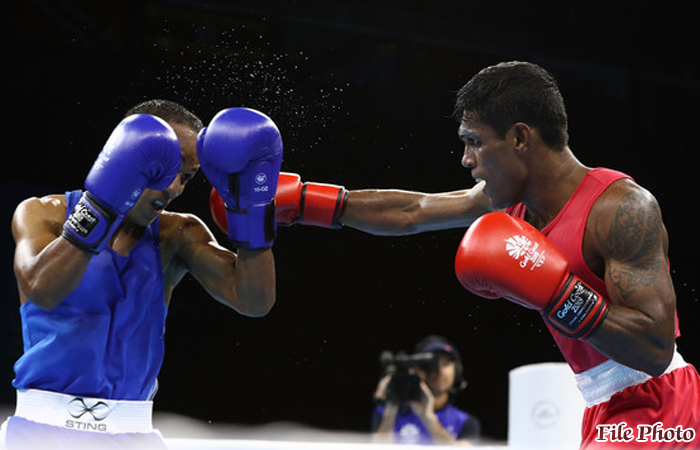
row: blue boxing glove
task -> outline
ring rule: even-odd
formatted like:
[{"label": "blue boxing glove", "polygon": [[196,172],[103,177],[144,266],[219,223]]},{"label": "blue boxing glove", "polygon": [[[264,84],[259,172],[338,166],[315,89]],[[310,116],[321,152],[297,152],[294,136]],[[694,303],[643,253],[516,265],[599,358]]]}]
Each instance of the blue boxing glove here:
[{"label": "blue boxing glove", "polygon": [[89,172],[85,182],[85,191],[64,224],[62,236],[81,249],[95,253],[99,253],[108,246],[111,237],[123,220],[124,216],[136,203],[144,189],[164,190],[172,183],[179,171],[181,158],[179,142],[172,128],[163,120],[147,114],[136,114],[126,118],[115,128]]},{"label": "blue boxing glove", "polygon": [[237,247],[256,249],[269,247],[273,244],[276,234],[276,222],[274,206],[274,197],[277,187],[283,152],[282,140],[278,129],[270,118],[255,110],[244,108],[230,108],[219,112],[212,120],[210,124],[199,133],[197,144],[197,153],[202,171],[221,196],[226,207],[228,236]]}]

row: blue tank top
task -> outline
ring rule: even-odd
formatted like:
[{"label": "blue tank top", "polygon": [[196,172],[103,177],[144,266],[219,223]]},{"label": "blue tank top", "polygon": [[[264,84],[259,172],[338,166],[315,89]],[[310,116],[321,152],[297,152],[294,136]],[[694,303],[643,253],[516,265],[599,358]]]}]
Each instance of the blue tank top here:
[{"label": "blue tank top", "polygon": [[[79,286],[55,308],[49,311],[38,308],[29,299],[20,309],[24,347],[24,352],[14,367],[16,375],[12,385],[18,389],[39,389],[81,396],[121,400],[151,400],[156,391],[158,374],[164,357],[164,332],[167,309],[165,303],[159,239],[159,219],[146,228],[144,234],[126,257],[115,252],[109,247],[92,258]],[[68,214],[82,195],[81,191],[66,192],[67,210]]]}]

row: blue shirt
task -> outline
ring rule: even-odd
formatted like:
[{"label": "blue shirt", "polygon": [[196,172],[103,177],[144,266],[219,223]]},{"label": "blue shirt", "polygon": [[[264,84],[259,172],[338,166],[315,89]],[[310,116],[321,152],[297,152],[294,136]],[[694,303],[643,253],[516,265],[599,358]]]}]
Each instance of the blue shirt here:
[{"label": "blue shirt", "polygon": [[[477,438],[480,431],[480,426],[476,418],[448,403],[444,408],[435,411],[438,420],[443,427],[453,438],[458,439],[468,437]],[[432,444],[433,442],[429,432],[420,421],[419,417],[414,414],[409,408],[405,411],[400,410],[397,416],[394,429],[394,442],[404,444]],[[381,421],[384,411],[384,406],[377,406],[374,411],[375,421],[375,431]],[[465,435],[464,429],[467,422],[476,427],[474,435]]]},{"label": "blue shirt", "polygon": [[[147,227],[144,234],[127,256],[120,255],[109,247],[92,258],[78,287],[55,308],[48,311],[36,307],[29,298],[20,309],[24,347],[24,352],[14,367],[16,377],[12,385],[18,389],[39,389],[75,395],[120,400],[151,400],[157,388],[157,377],[164,357],[164,332],[167,309],[165,303],[159,236],[159,219]],[[81,191],[66,192],[67,215],[82,195]]]}]

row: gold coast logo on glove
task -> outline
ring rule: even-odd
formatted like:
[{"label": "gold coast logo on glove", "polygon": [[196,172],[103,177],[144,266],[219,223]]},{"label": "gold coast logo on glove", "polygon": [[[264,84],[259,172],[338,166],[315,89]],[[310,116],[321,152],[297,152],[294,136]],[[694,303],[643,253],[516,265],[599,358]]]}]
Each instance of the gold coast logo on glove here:
[{"label": "gold coast logo on glove", "polygon": [[519,235],[515,235],[505,239],[506,250],[513,259],[518,260],[521,268],[527,268],[530,264],[530,271],[543,265],[545,261],[545,251],[539,251],[539,243],[534,243],[524,236]]},{"label": "gold coast logo on glove", "polygon": [[88,207],[81,203],[78,203],[73,211],[68,218],[68,222],[78,235],[84,238],[88,236],[99,222],[98,217]]}]

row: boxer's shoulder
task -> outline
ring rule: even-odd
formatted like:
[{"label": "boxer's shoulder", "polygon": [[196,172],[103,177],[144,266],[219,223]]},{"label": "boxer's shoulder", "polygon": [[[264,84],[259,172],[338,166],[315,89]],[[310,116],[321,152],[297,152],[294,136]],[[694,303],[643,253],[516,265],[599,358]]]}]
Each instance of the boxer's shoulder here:
[{"label": "boxer's shoulder", "polygon": [[66,200],[65,195],[59,194],[53,194],[40,197],[30,197],[23,200],[19,203],[16,209],[17,212],[27,212],[42,211],[48,213],[59,211],[66,212]]},{"label": "boxer's shoulder", "polygon": [[65,220],[67,206],[65,196],[56,194],[39,197],[32,197],[25,199],[18,204],[14,212],[12,220],[13,232],[19,232],[22,230],[29,230],[37,226],[47,227],[52,229],[56,228],[56,233],[60,233],[61,226]]},{"label": "boxer's shoulder", "polygon": [[159,235],[161,244],[164,250],[176,251],[183,246],[192,243],[200,242],[205,243],[214,240],[213,235],[202,219],[195,215],[190,213],[173,212],[165,211],[161,214]]},{"label": "boxer's shoulder", "polygon": [[652,239],[656,240],[665,235],[660,207],[655,197],[648,191],[629,179],[621,179],[612,183],[598,198],[593,205],[588,219],[587,226],[600,245],[606,248],[616,242],[618,243],[612,247],[619,248],[622,243],[620,239],[627,238],[633,240],[628,243],[634,247],[640,244],[639,239],[647,240]]}]

